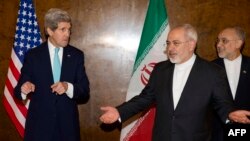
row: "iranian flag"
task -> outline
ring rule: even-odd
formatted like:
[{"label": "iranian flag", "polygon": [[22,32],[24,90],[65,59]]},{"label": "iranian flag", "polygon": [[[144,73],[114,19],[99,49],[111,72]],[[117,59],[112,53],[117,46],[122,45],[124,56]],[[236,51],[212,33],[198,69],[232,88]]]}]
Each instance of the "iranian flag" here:
[{"label": "iranian flag", "polygon": [[[133,96],[140,94],[141,90],[144,88],[148,81],[151,73],[156,63],[168,59],[165,53],[165,49],[166,38],[169,31],[169,27],[167,14],[164,0],[149,0],[149,4],[147,14],[145,20],[140,42],[136,58],[133,69],[132,78],[131,78],[126,98],[126,101],[130,100]],[[123,141],[151,141],[153,124],[154,120],[155,112],[155,108],[153,105],[148,111],[144,113],[136,120],[122,128],[120,140]]]}]

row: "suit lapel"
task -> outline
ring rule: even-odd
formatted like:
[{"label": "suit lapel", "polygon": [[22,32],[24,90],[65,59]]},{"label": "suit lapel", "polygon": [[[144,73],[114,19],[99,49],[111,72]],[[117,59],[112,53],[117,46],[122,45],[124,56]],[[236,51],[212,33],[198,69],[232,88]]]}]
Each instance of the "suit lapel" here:
[{"label": "suit lapel", "polygon": [[61,73],[60,81],[64,81],[64,80],[68,74],[72,73],[67,71],[71,69],[67,68],[69,67],[71,62],[70,61],[72,56],[70,52],[70,48],[67,46],[68,47],[64,47],[62,62]]},{"label": "suit lapel", "polygon": [[241,87],[243,84],[244,86],[245,78],[246,80],[247,68],[248,63],[247,65],[247,59],[243,56],[242,55],[242,60],[240,74],[238,83],[236,91],[235,99],[235,101],[240,93]]},{"label": "suit lapel", "polygon": [[52,76],[50,77],[51,79],[49,80],[52,85],[54,82],[53,78],[52,67],[51,63],[49,50],[48,46],[48,42],[46,42],[45,41],[44,46],[40,46],[45,49],[43,49],[43,54],[41,51],[42,62],[44,63],[43,67],[44,66],[49,69],[43,69],[49,72],[47,72],[48,74],[48,75]]},{"label": "suit lapel", "polygon": [[167,69],[166,74],[165,72],[165,77],[167,81],[166,82],[166,92],[168,95],[169,103],[171,104],[169,104],[173,110],[174,111],[173,95],[173,88],[172,90],[173,82],[173,76],[174,68],[174,64],[170,64],[172,65],[168,68]]},{"label": "suit lapel", "polygon": [[183,103],[185,106],[185,100],[189,99],[189,93],[193,90],[195,86],[198,86],[198,84],[196,84],[196,79],[200,72],[199,71],[199,60],[198,56],[197,56],[195,61],[191,69],[190,73],[188,77],[185,85],[182,92],[178,103],[176,107],[175,111],[180,110],[183,106],[182,107]]}]

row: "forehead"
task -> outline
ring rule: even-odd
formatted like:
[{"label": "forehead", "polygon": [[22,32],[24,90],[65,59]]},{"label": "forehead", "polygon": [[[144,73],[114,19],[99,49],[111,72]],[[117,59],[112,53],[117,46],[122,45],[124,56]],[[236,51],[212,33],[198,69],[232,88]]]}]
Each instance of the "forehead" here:
[{"label": "forehead", "polygon": [[68,22],[59,22],[58,24],[58,28],[71,28],[71,24]]},{"label": "forehead", "polygon": [[167,40],[171,41],[174,40],[181,40],[185,38],[185,30],[182,28],[178,28],[171,30],[168,35]]},{"label": "forehead", "polygon": [[221,38],[236,38],[237,36],[237,35],[234,29],[226,29],[224,30],[220,33],[218,37]]}]

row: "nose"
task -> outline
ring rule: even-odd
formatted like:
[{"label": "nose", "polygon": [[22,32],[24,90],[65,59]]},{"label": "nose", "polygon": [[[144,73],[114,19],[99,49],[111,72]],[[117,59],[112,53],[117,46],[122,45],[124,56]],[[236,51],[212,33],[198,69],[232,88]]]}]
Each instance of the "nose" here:
[{"label": "nose", "polygon": [[66,36],[69,37],[70,35],[70,30],[66,31]]},{"label": "nose", "polygon": [[171,43],[167,45],[166,48],[166,49],[170,51],[175,49],[175,46]]},{"label": "nose", "polygon": [[216,42],[216,47],[219,48],[222,46],[222,42],[221,41],[217,41],[219,42]]}]

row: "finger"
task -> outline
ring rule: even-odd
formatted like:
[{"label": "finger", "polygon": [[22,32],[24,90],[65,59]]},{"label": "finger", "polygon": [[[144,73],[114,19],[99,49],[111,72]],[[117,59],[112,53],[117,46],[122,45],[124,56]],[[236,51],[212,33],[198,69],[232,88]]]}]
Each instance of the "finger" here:
[{"label": "finger", "polygon": [[105,107],[101,107],[100,109],[105,112],[110,110],[111,108],[107,106],[103,106]]},{"label": "finger", "polygon": [[105,114],[101,116],[100,119],[103,123],[108,123],[108,119],[109,120],[107,116],[107,114],[106,116]]},{"label": "finger", "polygon": [[57,83],[55,83],[51,85],[51,87],[52,89],[56,87],[57,85]]},{"label": "finger", "polygon": [[35,88],[34,89],[34,85],[31,85],[30,90],[32,92],[34,92]]},{"label": "finger", "polygon": [[250,111],[247,111],[246,114],[248,116],[250,116]]},{"label": "finger", "polygon": [[54,83],[56,84],[51,85],[52,92],[57,92],[58,90],[58,83]]}]

